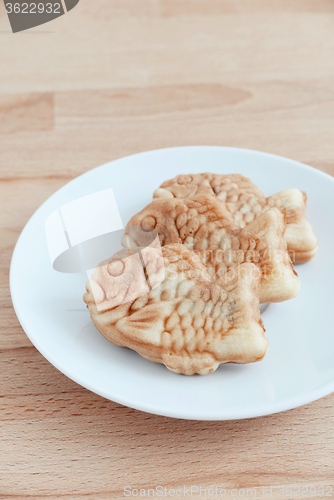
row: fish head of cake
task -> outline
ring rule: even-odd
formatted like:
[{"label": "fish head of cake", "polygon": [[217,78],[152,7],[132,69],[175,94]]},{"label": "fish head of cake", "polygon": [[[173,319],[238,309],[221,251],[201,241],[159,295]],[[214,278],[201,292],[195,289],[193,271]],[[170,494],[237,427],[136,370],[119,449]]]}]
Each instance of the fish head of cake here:
[{"label": "fish head of cake", "polygon": [[155,230],[158,234],[162,245],[178,243],[189,245],[192,240],[198,232],[200,228],[207,224],[214,223],[231,231],[235,230],[240,227],[236,224],[232,215],[226,206],[210,195],[198,195],[192,198],[180,199],[176,198],[170,199],[155,199],[140,212],[131,218],[127,227],[136,227],[137,229],[133,231],[133,241],[138,246],[143,246],[150,231]]}]

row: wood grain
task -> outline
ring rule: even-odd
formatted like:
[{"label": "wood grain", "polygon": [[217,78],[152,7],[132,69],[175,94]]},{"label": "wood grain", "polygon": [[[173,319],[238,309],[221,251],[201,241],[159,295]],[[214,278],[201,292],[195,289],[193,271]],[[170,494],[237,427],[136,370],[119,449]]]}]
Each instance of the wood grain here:
[{"label": "wood grain", "polygon": [[31,94],[13,95],[0,95],[0,134],[35,131],[52,130],[54,125],[54,116],[53,95],[50,93],[29,93]]},{"label": "wood grain", "polygon": [[[36,351],[23,331],[12,308],[8,285],[11,254],[22,228],[41,203],[72,178],[109,160],[145,150],[178,145],[212,144],[259,149],[305,162],[334,175],[334,4],[332,0],[140,0],[81,0],[74,10],[43,27],[12,35],[2,1],[0,5],[0,312],[0,498],[33,499],[97,499],[124,498],[124,486],[150,489],[160,485],[175,489],[192,486],[227,488],[230,499],[232,489],[268,486],[334,486],[333,395],[306,406],[273,416],[234,422],[190,422],[159,417],[126,408],[91,393],[63,376]],[[291,498],[288,492],[282,497],[274,489],[271,499]],[[256,498],[264,498],[259,488]]]}]

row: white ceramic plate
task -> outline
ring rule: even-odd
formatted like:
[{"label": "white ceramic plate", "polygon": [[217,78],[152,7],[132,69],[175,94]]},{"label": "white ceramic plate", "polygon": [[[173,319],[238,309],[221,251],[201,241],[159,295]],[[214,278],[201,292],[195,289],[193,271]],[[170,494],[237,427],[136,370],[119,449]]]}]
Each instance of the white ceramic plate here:
[{"label": "white ceramic plate", "polygon": [[[312,168],[288,159],[254,151],[230,148],[198,146],[157,150],[120,159],[90,171],[67,184],[41,206],[26,225],[16,245],[11,266],[10,283],[13,302],[18,317],[25,331],[38,350],[56,367],[73,380],[92,391],[116,402],[151,413],[187,419],[222,420],[254,417],[282,411],[313,401],[334,391],[334,343],[332,297],[334,278],[333,246],[334,240],[334,178]],[[249,365],[222,365],[211,375],[187,377],[169,372],[164,366],[151,363],[132,351],[111,345],[97,331],[91,321],[82,299],[85,288],[86,276],[57,273],[51,266],[46,241],[44,225],[47,216],[67,202],[109,187],[113,188],[124,225],[138,211],[151,201],[153,191],[165,180],[181,173],[198,173],[207,171],[222,173],[240,173],[250,178],[268,196],[283,189],[295,187],[308,192],[307,216],[319,239],[319,251],[313,261],[296,267],[302,284],[300,293],[296,299],[279,304],[273,304],[262,314],[271,348],[263,362]]]}]

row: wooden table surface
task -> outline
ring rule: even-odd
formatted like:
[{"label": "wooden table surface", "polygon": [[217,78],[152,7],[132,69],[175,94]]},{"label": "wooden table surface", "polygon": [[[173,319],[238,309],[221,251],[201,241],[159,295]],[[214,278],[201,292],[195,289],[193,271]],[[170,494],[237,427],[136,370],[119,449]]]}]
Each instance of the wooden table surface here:
[{"label": "wooden table surface", "polygon": [[[277,415],[242,421],[220,422],[184,421],[150,415],[115,404],[87,391],[56,370],[34,348],[22,330],[12,307],[8,284],[10,260],[18,236],[31,215],[52,193],[76,176],[110,160],[141,151],[177,145],[215,144],[256,149],[296,159],[334,175],[334,1],[326,0],[82,0],[74,10],[51,23],[29,31],[12,35],[2,1],[0,5],[0,246],[1,305],[0,362],[0,498],[49,498],[104,499],[125,497],[124,487],[147,489],[159,486],[176,489],[191,485],[226,488],[226,497],[243,496],[239,489],[258,487],[257,496],[263,498],[262,486],[303,486],[299,496],[312,499],[310,486],[334,486],[334,394],[303,407]],[[274,498],[292,498],[289,489],[265,491]],[[201,496],[193,490],[193,498]]]}]

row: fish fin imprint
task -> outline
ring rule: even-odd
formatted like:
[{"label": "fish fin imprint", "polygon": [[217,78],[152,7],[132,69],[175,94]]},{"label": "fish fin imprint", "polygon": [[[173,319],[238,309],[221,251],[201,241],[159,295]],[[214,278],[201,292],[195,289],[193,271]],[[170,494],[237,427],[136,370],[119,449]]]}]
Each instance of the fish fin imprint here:
[{"label": "fish fin imprint", "polygon": [[279,302],[293,298],[298,294],[300,287],[300,283],[294,270],[287,249],[287,244],[284,238],[285,228],[285,221],[284,214],[276,208],[271,208],[266,211],[241,231],[239,236],[241,243],[241,248],[246,249],[245,260],[256,263],[261,270],[262,275],[259,292],[260,303],[273,302]]},{"label": "fish fin imprint", "polygon": [[308,262],[314,257],[317,252],[318,246],[318,240],[315,235],[312,227],[306,218],[305,214],[307,203],[307,194],[297,189],[288,189],[279,192],[267,198],[267,207],[276,207],[286,212],[286,226],[285,237],[288,249],[292,262],[298,264]]}]

